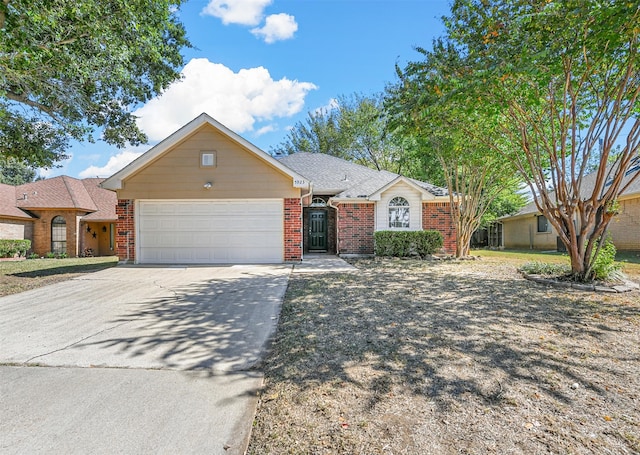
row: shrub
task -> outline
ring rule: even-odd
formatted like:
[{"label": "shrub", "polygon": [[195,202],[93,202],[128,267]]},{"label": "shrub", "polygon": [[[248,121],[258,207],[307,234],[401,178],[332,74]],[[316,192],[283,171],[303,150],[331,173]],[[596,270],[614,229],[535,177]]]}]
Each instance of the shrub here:
[{"label": "shrub", "polygon": [[612,241],[609,235],[604,241],[597,256],[596,257],[597,245],[592,252],[592,262],[591,277],[595,280],[606,280],[619,278],[620,265],[615,263],[616,248]]},{"label": "shrub", "polygon": [[38,259],[39,257],[39,255],[37,253],[33,252],[26,257],[29,259]]},{"label": "shrub", "polygon": [[563,264],[554,264],[535,261],[523,264],[520,269],[523,272],[527,274],[539,275],[556,276],[560,276],[567,275],[571,273],[571,269],[569,265]]},{"label": "shrub", "polygon": [[434,253],[443,246],[443,238],[441,232],[430,230],[432,231],[378,231],[374,233],[375,249],[376,256],[408,257],[417,256],[423,258]]},{"label": "shrub", "polygon": [[13,257],[17,254],[20,256],[26,256],[26,252],[30,249],[31,245],[31,241],[27,239],[23,240],[14,240],[2,239],[0,242],[0,257]]},{"label": "shrub", "polygon": [[53,252],[48,252],[45,254],[45,258],[51,259],[56,258],[56,254]]}]

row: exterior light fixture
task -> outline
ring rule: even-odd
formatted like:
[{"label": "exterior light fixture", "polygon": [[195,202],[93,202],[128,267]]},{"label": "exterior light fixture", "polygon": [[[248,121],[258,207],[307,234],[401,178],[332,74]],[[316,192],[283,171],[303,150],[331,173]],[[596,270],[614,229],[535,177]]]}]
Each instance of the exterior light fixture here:
[{"label": "exterior light fixture", "polygon": [[204,188],[208,190],[212,188],[212,184],[211,182],[207,182],[204,184]]}]

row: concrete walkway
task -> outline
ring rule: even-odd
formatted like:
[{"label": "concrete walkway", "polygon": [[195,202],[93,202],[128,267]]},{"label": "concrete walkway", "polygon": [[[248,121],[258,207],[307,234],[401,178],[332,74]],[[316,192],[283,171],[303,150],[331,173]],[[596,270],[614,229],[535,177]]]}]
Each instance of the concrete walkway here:
[{"label": "concrete walkway", "polygon": [[348,263],[340,257],[334,255],[320,254],[304,254],[302,262],[294,264],[293,273],[335,273],[356,272],[357,268]]},{"label": "concrete walkway", "polygon": [[292,266],[168,267],[118,267],[0,299],[0,453],[183,453],[240,454],[245,451],[263,375],[249,369],[260,360],[275,326]]}]

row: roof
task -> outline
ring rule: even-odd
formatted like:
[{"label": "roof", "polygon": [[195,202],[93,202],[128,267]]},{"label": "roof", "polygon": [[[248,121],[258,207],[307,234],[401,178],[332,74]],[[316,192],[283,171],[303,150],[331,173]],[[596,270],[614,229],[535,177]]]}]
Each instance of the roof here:
[{"label": "roof", "polygon": [[284,166],[277,160],[205,113],[203,113],[156,145],[122,169],[111,176],[102,183],[102,187],[107,189],[116,190],[121,189],[123,180],[124,180],[147,166],[205,125],[208,125],[238,144],[263,161],[277,169],[284,174],[292,178],[292,185],[299,188],[308,188],[308,181],[288,167]]},{"label": "roof", "polygon": [[29,210],[76,210],[80,212],[90,212],[82,219],[93,221],[113,221],[117,219],[115,209],[117,202],[117,197],[114,192],[100,188],[99,185],[103,179],[87,179],[81,180],[66,176],[60,176],[55,178],[40,180],[16,186],[0,184],[0,217],[10,218],[35,219]]},{"label": "roof", "polygon": [[449,195],[447,190],[429,183],[407,178],[385,170],[379,171],[330,155],[319,153],[300,152],[279,158],[281,162],[309,180],[312,184],[314,194],[335,196],[337,198],[368,198],[391,183],[398,179],[403,180],[411,185],[416,186],[436,197]]},{"label": "roof", "polygon": [[0,216],[4,218],[33,219],[31,215],[19,209],[16,205],[16,187],[12,185],[0,184]]},{"label": "roof", "polygon": [[97,207],[80,180],[66,176],[60,176],[54,178],[42,180],[21,185],[16,187],[16,205],[22,209],[49,209],[53,208],[62,209],[74,209],[86,211],[96,211]]},{"label": "roof", "polygon": [[[586,175],[583,179],[580,191],[581,198],[587,198],[592,195],[597,177],[597,172],[593,172],[593,173]],[[515,214],[507,216],[501,217],[500,220],[504,220],[527,215],[538,214],[539,212],[534,200],[532,201]],[[619,196],[628,197],[640,197],[640,176]],[[632,165],[623,180],[622,187],[640,171],[640,157],[637,157]],[[550,193],[551,198],[555,197],[553,192]]]},{"label": "roof", "polygon": [[83,185],[97,207],[97,211],[84,216],[82,219],[86,221],[112,221],[117,220],[116,210],[117,200],[117,196],[115,192],[101,188],[100,185],[104,180],[103,178],[88,178],[82,180]]}]

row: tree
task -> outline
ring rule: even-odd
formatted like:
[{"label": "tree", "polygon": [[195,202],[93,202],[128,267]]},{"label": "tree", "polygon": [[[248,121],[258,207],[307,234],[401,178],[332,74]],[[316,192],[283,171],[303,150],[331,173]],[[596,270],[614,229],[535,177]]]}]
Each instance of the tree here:
[{"label": "tree", "polygon": [[386,170],[400,174],[410,169],[407,151],[413,144],[409,141],[396,137],[387,130],[382,95],[366,96],[355,94],[348,97],[340,97],[332,107],[309,113],[305,122],[298,122],[288,134],[284,141],[271,151],[275,154],[290,154],[298,152],[324,153],[348,160],[379,170]]},{"label": "tree", "polygon": [[0,183],[12,185],[20,185],[26,183],[33,182],[36,176],[36,171],[32,168],[12,158],[7,159],[0,159]]},{"label": "tree", "polygon": [[496,199],[507,191],[514,192],[519,183],[507,161],[500,155],[489,150],[485,144],[465,134],[461,125],[470,128],[489,128],[483,122],[483,118],[466,111],[466,106],[458,105],[443,96],[441,87],[447,72],[451,71],[453,62],[443,63],[447,57],[446,53],[422,51],[427,57],[425,62],[409,64],[404,70],[399,72],[400,83],[388,89],[387,107],[393,119],[391,123],[399,134],[415,138],[420,142],[420,154],[437,159],[449,193],[452,220],[456,228],[456,257],[469,256],[471,236],[480,226],[485,215]]},{"label": "tree", "polygon": [[[640,10],[638,3],[601,0],[568,0],[560,2],[513,0],[455,0],[450,17],[446,19],[448,46],[461,56],[460,72],[450,79],[452,90],[497,124],[496,133],[470,129],[465,131],[509,159],[530,188],[538,208],[556,229],[569,254],[574,278],[578,280],[589,280],[598,245],[602,245],[608,224],[615,215],[617,198],[640,176],[639,166],[640,122],[637,100],[640,89],[640,60],[638,53]],[[587,188],[584,182],[595,155],[597,164],[594,184]],[[616,151],[617,155],[611,165],[608,160]],[[619,151],[614,150],[618,141],[623,142]]]},{"label": "tree", "polygon": [[101,0],[78,0],[71,2],[52,2],[44,0],[1,0],[0,5],[0,138],[0,154],[4,157],[13,157],[34,166],[49,167],[62,158],[70,139],[95,141],[96,128],[100,130],[100,137],[107,142],[119,146],[146,142],[146,137],[138,128],[128,107],[150,100],[178,78],[183,62],[180,50],[189,45],[184,28],[176,16],[181,0]]}]

